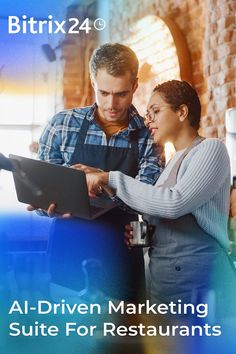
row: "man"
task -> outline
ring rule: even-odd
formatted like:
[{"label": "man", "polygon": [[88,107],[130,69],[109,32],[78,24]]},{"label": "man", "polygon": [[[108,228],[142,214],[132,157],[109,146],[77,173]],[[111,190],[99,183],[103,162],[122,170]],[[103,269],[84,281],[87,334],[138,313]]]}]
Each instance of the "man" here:
[{"label": "man", "polygon": [[[145,127],[142,119],[132,104],[133,95],[138,86],[137,74],[138,70],[138,61],[134,52],[129,48],[120,44],[105,44],[95,50],[90,61],[91,82],[95,92],[96,103],[92,106],[67,110],[55,115],[48,123],[40,139],[39,146],[39,158],[54,163],[68,165],[79,163],[107,170],[106,166],[108,163],[117,166],[120,170],[133,168],[132,175],[147,183],[152,183],[159,177],[161,165],[157,165],[157,158],[148,131]],[[99,157],[105,150],[106,159]],[[133,142],[137,142],[137,151],[133,147]],[[128,161],[124,162],[123,153],[124,153]],[[108,150],[112,154],[110,160],[108,156]],[[136,159],[139,166],[133,166]],[[129,167],[124,167],[128,163]]]},{"label": "man", "polygon": [[[53,163],[67,165],[86,170],[101,169],[106,171],[119,170],[146,183],[153,184],[160,175],[162,168],[161,158],[157,159],[157,152],[154,148],[148,131],[145,126],[142,118],[132,104],[132,98],[138,86],[138,61],[134,52],[129,48],[121,44],[104,44],[95,50],[89,63],[90,69],[91,81],[95,94],[96,102],[92,106],[67,110],[55,115],[48,123],[39,141],[39,158]],[[58,238],[53,243],[57,243],[63,232],[63,253],[69,242],[73,245],[68,253],[81,249],[81,258],[95,257],[100,259],[107,270],[108,295],[129,300],[135,300],[144,286],[143,279],[143,259],[141,250],[128,251],[123,244],[124,225],[135,217],[117,208],[99,218],[97,222],[90,222],[84,227],[83,232],[86,236],[83,240],[78,238],[81,228],[82,221],[78,219],[76,227],[72,233],[72,227],[65,229],[65,220],[57,219],[55,223],[54,235]],[[49,216],[53,215],[55,206],[51,205],[48,210]],[[82,263],[77,253],[78,264]],[[68,237],[68,233],[73,240],[68,241]],[[66,271],[65,279],[70,275]],[[91,223],[93,223],[93,229],[91,232]],[[99,235],[99,227],[102,231]]]}]

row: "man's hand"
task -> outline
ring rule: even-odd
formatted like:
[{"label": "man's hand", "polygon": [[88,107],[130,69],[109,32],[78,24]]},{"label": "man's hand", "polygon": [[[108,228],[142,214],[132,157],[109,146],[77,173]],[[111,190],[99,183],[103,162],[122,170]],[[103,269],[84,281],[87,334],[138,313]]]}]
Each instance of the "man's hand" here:
[{"label": "man's hand", "polygon": [[[51,204],[50,204],[47,210],[43,210],[48,216],[52,218],[53,217],[57,217],[68,218],[72,216],[70,213],[60,214],[55,211],[56,207],[57,206],[53,203]],[[27,208],[28,211],[34,211],[40,209],[31,205],[28,205]]]},{"label": "man's hand", "polygon": [[85,172],[85,174],[90,173],[95,173],[104,172],[100,169],[92,167],[82,164],[77,164],[70,166],[75,169],[77,169]]}]

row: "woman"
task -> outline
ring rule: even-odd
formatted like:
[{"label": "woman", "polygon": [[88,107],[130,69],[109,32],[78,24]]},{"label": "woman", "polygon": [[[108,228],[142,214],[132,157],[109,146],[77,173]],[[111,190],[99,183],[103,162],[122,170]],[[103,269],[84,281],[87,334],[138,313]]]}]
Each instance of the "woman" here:
[{"label": "woman", "polygon": [[[233,274],[227,255],[228,240],[227,233],[227,224],[229,207],[230,185],[230,161],[225,146],[219,139],[203,139],[198,134],[201,109],[200,102],[196,92],[187,82],[172,80],[156,86],[149,101],[146,118],[147,123],[156,144],[173,143],[177,153],[170,161],[155,185],[146,185],[120,172],[100,173],[87,175],[88,188],[91,195],[96,195],[101,187],[107,189],[131,208],[143,214],[148,214],[149,223],[156,226],[152,246],[150,250],[151,291],[151,298],[153,302],[158,303],[181,300],[194,303],[207,298],[211,289],[215,290],[214,294],[222,290],[219,283],[226,279],[230,281],[225,274]],[[132,236],[132,227],[126,226],[126,243]],[[220,279],[219,268],[224,276]],[[224,287],[230,284],[225,282]]]}]

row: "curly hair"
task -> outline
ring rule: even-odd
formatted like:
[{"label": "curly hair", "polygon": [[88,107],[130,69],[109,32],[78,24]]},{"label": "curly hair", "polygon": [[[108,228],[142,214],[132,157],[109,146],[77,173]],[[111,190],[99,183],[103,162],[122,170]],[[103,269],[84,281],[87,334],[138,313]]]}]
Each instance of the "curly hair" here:
[{"label": "curly hair", "polygon": [[123,75],[127,72],[130,72],[133,83],[137,77],[139,64],[137,57],[133,50],[126,46],[118,43],[107,43],[100,46],[93,51],[89,64],[90,73],[92,77],[96,77],[98,69],[106,69],[107,73],[113,76],[119,76]]},{"label": "curly hair", "polygon": [[177,111],[181,105],[185,104],[188,108],[188,118],[192,127],[199,128],[200,124],[201,112],[201,104],[198,95],[196,91],[190,84],[185,81],[175,80],[172,80],[165,82],[158,85],[154,88],[153,93],[159,93],[164,100],[169,104],[174,111]]}]

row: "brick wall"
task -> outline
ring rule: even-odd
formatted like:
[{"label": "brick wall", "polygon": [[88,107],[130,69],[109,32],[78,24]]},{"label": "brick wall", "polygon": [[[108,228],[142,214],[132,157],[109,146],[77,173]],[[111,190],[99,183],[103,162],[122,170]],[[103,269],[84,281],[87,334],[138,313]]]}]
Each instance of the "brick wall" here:
[{"label": "brick wall", "polygon": [[[206,115],[207,93],[207,84],[203,74],[203,63],[202,59],[203,55],[203,42],[205,27],[205,18],[204,1],[190,0],[171,0],[167,1],[161,0],[147,0],[139,1],[137,6],[133,6],[132,0],[119,0],[120,6],[111,8],[111,14],[112,22],[110,25],[110,36],[113,41],[117,41],[124,40],[129,32],[129,28],[130,24],[146,15],[155,14],[163,18],[168,17],[174,21],[179,27],[186,39],[190,54],[193,71],[193,84],[197,90],[200,96],[202,105],[202,113],[204,117]],[[121,14],[117,14],[117,9],[121,9]],[[127,11],[122,11],[125,6]]]},{"label": "brick wall", "polygon": [[[133,0],[119,0],[120,6],[114,6],[111,10],[111,14],[112,22],[110,26],[112,40],[117,41],[124,39],[129,31],[129,25],[144,16],[152,13],[163,17],[167,16],[174,20],[181,30],[185,37],[190,51],[193,73],[193,84],[197,91],[200,97],[202,105],[202,133],[208,137],[219,137],[224,139],[225,133],[224,115],[227,108],[236,106],[236,19],[235,15],[236,11],[236,0],[171,0],[167,1],[161,0],[147,0],[139,1],[137,6],[133,6]],[[119,8],[121,10],[119,14],[117,12]],[[127,11],[122,11],[125,7]]]},{"label": "brick wall", "polygon": [[[236,105],[236,25],[235,20],[236,0],[141,0],[137,2],[130,0],[118,0],[109,2],[110,23],[108,23],[110,38],[112,42],[121,42],[126,40],[130,32],[130,26],[146,15],[152,14],[172,19],[179,27],[186,39],[190,54],[193,73],[193,84],[199,94],[202,105],[202,133],[206,136],[225,138],[224,114],[226,109]],[[89,51],[96,45],[96,39],[89,36],[83,40],[75,38],[75,43],[66,49],[66,63],[64,77],[64,94],[66,107],[92,102],[92,93],[88,75],[86,71],[88,51],[84,60],[85,52],[92,41]],[[85,95],[83,87],[86,87]]]},{"label": "brick wall", "polygon": [[[88,35],[85,31],[81,30],[78,34],[67,34],[65,38],[64,44],[62,47],[62,56],[65,61],[63,83],[63,92],[64,108],[70,108],[88,105],[93,101],[93,91],[90,84],[90,79],[88,67],[88,63],[92,52],[97,45],[98,41],[97,37],[97,33],[95,30],[91,30]],[[74,5],[68,7],[67,14],[67,18],[73,18],[84,19],[88,17],[92,20],[96,15],[96,1],[86,1],[86,5],[82,3],[80,6]]]},{"label": "brick wall", "polygon": [[205,74],[208,90],[208,96],[207,115],[202,120],[202,125],[207,136],[217,136],[223,139],[225,136],[225,128],[224,115],[227,108],[236,107],[236,15],[236,0],[230,0],[226,1],[218,0],[206,0],[206,19],[207,17],[204,40],[204,76]]}]

